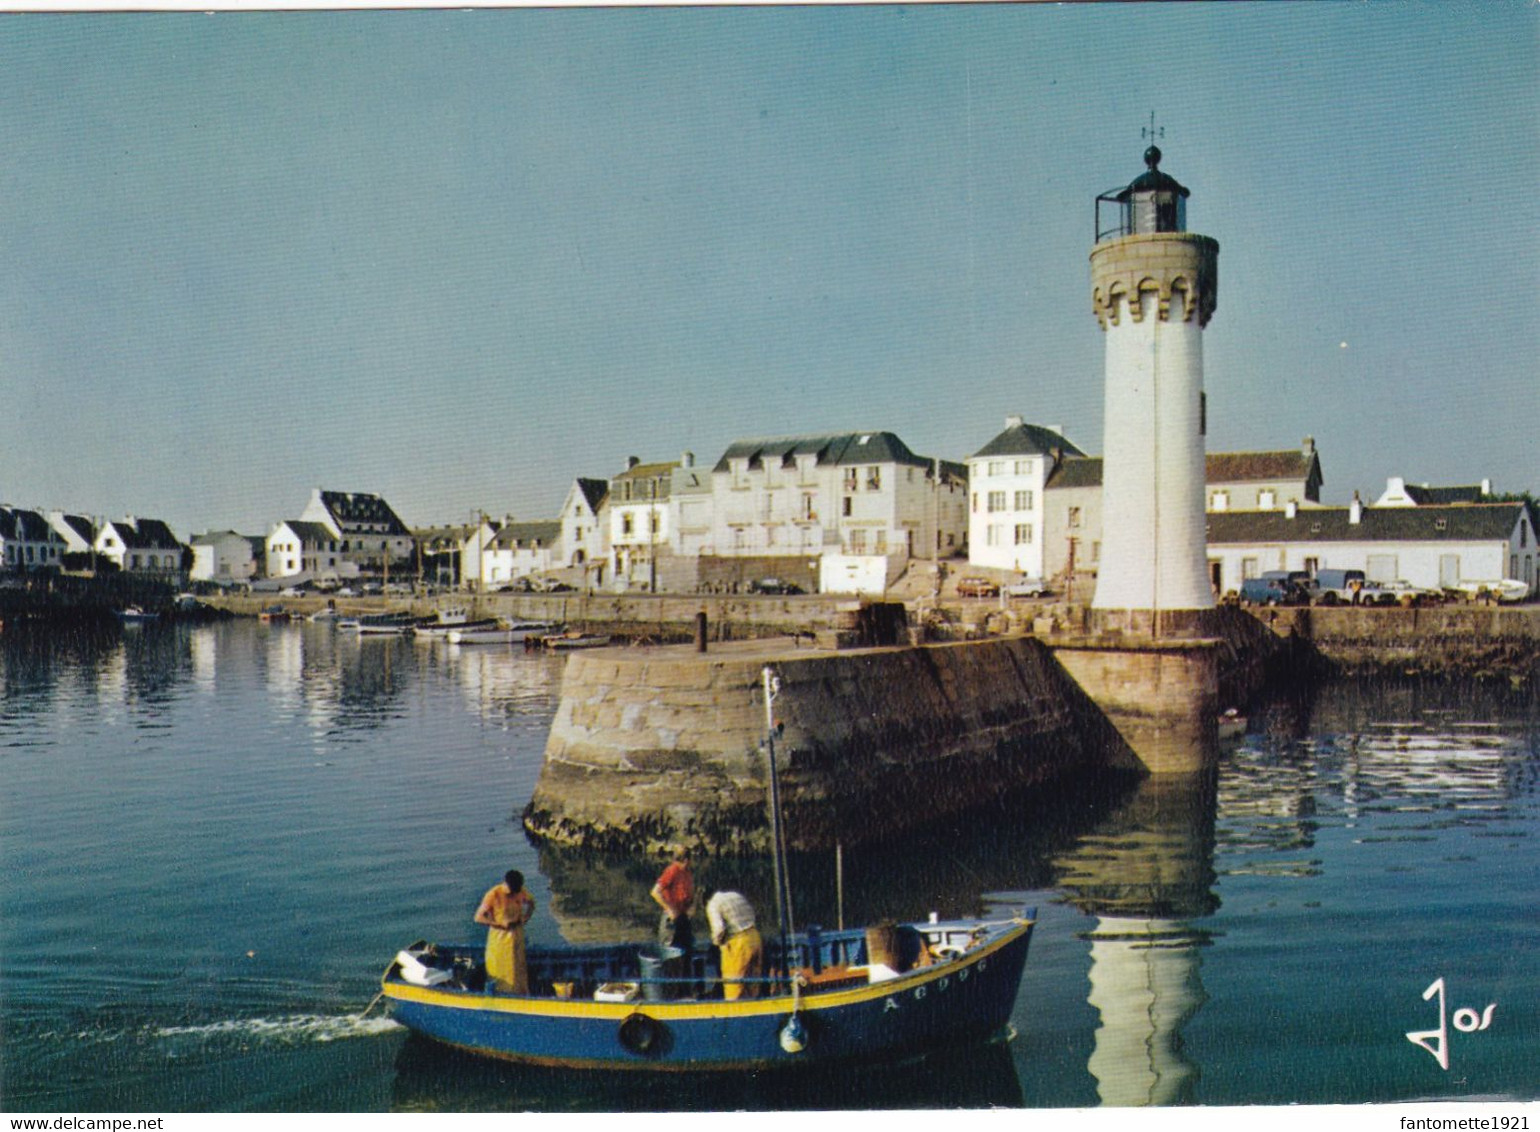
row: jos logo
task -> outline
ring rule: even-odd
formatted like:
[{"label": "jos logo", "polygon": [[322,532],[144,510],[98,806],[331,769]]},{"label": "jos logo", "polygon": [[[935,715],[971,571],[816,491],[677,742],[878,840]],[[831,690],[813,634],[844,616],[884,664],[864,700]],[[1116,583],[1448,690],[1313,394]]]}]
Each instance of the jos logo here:
[{"label": "jos logo", "polygon": [[1433,1030],[1409,1032],[1405,1035],[1408,1040],[1422,1047],[1434,1056],[1441,1068],[1447,1071],[1449,1067],[1448,1024],[1452,1020],[1455,1030],[1464,1033],[1483,1031],[1490,1026],[1496,1003],[1488,1004],[1481,1013],[1470,1007],[1456,1009],[1451,1020],[1446,1011],[1445,982],[1441,976],[1426,988],[1422,996],[1425,1001],[1431,1000],[1436,993],[1439,1003],[1439,1027]]}]

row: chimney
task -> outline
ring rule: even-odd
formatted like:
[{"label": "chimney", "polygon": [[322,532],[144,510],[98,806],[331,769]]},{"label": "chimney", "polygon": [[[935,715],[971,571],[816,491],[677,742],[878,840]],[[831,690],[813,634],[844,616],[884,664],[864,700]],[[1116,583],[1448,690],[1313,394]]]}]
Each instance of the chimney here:
[{"label": "chimney", "polygon": [[681,454],[681,467],[687,469],[695,467],[695,454],[687,450]]},{"label": "chimney", "polygon": [[1394,495],[1405,495],[1405,484],[1404,477],[1396,476],[1387,478],[1387,494]]},{"label": "chimney", "polygon": [[1291,499],[1285,502],[1284,512],[1287,519],[1292,520],[1296,518],[1298,509],[1298,505],[1296,500]]},{"label": "chimney", "polygon": [[1310,436],[1307,436],[1302,439],[1301,446],[1302,455],[1306,458],[1315,455],[1316,449],[1314,438]]},{"label": "chimney", "polygon": [[1488,478],[1484,478],[1481,482],[1481,493],[1483,497],[1492,495],[1492,481]]},{"label": "chimney", "polygon": [[639,457],[632,455],[627,457],[627,461],[626,466],[628,470],[634,469],[640,462]]},{"label": "chimney", "polygon": [[1005,419],[1005,427],[1008,429],[1024,427],[1024,417],[1019,414],[1008,414]]},{"label": "chimney", "polygon": [[1359,494],[1356,490],[1349,506],[1349,523],[1352,525],[1357,525],[1361,523],[1363,507]]}]

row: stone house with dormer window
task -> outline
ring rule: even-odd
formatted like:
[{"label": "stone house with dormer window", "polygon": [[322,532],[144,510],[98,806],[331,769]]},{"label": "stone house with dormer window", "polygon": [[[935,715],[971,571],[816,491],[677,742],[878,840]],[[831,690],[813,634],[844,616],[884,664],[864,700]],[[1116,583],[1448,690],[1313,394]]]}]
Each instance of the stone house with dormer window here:
[{"label": "stone house with dormer window", "polygon": [[300,520],[288,520],[277,523],[267,537],[265,545],[265,575],[270,578],[293,578],[318,581],[357,577],[359,571],[355,564],[346,560],[341,549],[341,541],[333,530],[325,524]]},{"label": "stone house with dormer window", "polygon": [[338,545],[339,561],[349,563],[361,574],[380,576],[395,570],[408,570],[415,575],[415,541],[410,531],[385,500],[373,494],[336,492],[316,488],[311,500],[299,517],[300,521],[318,523],[327,528]]},{"label": "stone house with dormer window", "polygon": [[736,440],[724,453],[712,470],[712,541],[702,549],[702,555],[813,560],[826,555],[886,557],[898,569],[911,558],[951,554],[966,542],[966,471],[962,466],[915,454],[893,432],[866,432]]},{"label": "stone house with dormer window", "polygon": [[558,551],[559,566],[580,571],[585,584],[596,587],[604,582],[608,566],[608,505],[609,483],[605,480],[579,476],[570,487],[558,516],[561,529]]},{"label": "stone house with dormer window", "polygon": [[1045,427],[1027,424],[1020,415],[1007,416],[1005,429],[968,459],[969,510],[969,565],[1000,569],[1039,578],[1047,576],[1046,562],[1048,497],[1045,488],[1066,461],[1085,454],[1065,437],[1057,426]]},{"label": "stone house with dormer window", "polygon": [[482,556],[482,584],[485,589],[494,589],[517,578],[546,573],[560,565],[561,541],[561,523],[557,520],[544,520],[516,522],[509,519],[495,534]]}]

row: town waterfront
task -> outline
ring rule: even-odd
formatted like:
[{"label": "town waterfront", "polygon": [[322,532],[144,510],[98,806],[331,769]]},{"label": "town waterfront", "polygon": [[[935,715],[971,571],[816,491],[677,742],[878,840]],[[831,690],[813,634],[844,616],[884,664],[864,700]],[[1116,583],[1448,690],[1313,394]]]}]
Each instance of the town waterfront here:
[{"label": "town waterfront", "polygon": [[[1035,905],[1040,918],[1008,1041],[828,1080],[583,1078],[478,1061],[412,1038],[376,1010],[360,1018],[392,953],[416,938],[477,939],[471,909],[506,867],[523,869],[538,904],[531,941],[648,939],[655,913],[647,894],[657,864],[542,851],[525,840],[518,814],[533,789],[558,688],[562,658],[352,636],[319,626],[235,621],[199,626],[151,625],[77,639],[0,636],[0,1019],[0,1100],[7,1111],[537,1111],[1326,1103],[1540,1098],[1533,1067],[1540,1038],[1540,711],[1530,696],[1464,684],[1341,684],[1252,705],[1249,728],[1210,777],[1084,784],[1032,803],[1011,800],[961,823],[844,856],[843,917],[851,923],[937,910],[944,916]],[[794,861],[798,921],[834,924],[841,910],[830,857]],[[701,883],[737,886],[768,908],[770,885],[762,862],[718,860],[698,868]]]}]

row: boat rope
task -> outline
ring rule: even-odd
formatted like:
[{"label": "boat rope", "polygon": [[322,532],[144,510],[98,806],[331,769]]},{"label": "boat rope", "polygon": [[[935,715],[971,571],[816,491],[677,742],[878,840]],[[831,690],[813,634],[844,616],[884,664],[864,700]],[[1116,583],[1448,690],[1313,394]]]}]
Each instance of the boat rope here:
[{"label": "boat rope", "polygon": [[360,1021],[364,1019],[380,1001],[384,996],[384,990],[377,994],[357,1017]]}]

